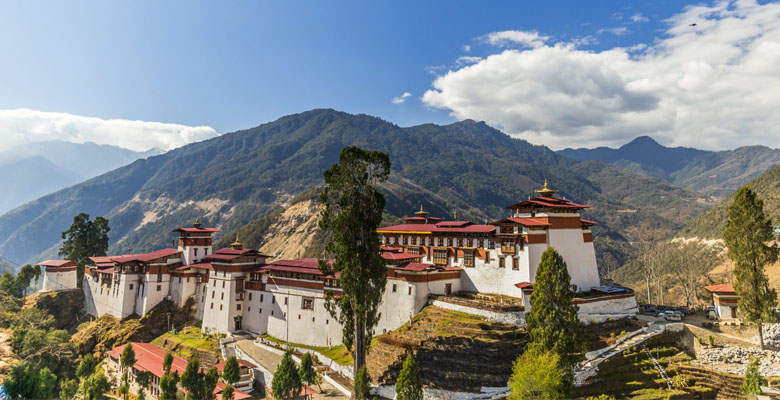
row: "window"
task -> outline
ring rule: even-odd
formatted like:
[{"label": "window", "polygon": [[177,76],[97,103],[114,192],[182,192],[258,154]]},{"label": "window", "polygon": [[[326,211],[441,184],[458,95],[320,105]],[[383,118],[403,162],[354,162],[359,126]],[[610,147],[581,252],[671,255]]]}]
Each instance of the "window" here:
[{"label": "window", "polygon": [[412,286],[409,286],[408,289],[408,295],[412,295]]},{"label": "window", "polygon": [[446,265],[447,263],[447,259],[448,259],[446,250],[435,250],[434,253],[434,263],[437,264],[442,265]]},{"label": "window", "polygon": [[288,297],[285,297],[284,300],[284,305],[288,305]]},{"label": "window", "polygon": [[264,296],[262,293],[260,296],[260,302],[262,303],[264,300]]},{"label": "window", "polygon": [[247,310],[249,312],[251,312],[251,307],[248,307]]},{"label": "window", "polygon": [[490,249],[494,249],[495,247],[495,243],[493,239],[489,239],[488,242],[488,248]]},{"label": "window", "polygon": [[459,238],[457,239],[456,240],[456,246],[458,247],[462,247],[463,243],[463,239]]},{"label": "window", "polygon": [[187,283],[191,282],[190,281],[190,277],[187,277],[186,280]]},{"label": "window", "polygon": [[181,277],[178,277],[178,283],[181,283],[182,280]]},{"label": "window", "polygon": [[222,288],[225,288],[225,283],[227,282],[223,281],[222,284]]},{"label": "window", "polygon": [[398,285],[394,284],[392,286],[392,292],[396,292],[397,290],[397,286]]},{"label": "window", "polygon": [[407,245],[408,243],[408,237],[404,236],[402,239],[402,243],[403,245]]},{"label": "window", "polygon": [[215,296],[215,293],[216,292],[212,291],[212,300]]},{"label": "window", "polygon": [[223,305],[221,303],[220,305],[220,311],[224,310],[223,309]]},{"label": "window", "polygon": [[275,304],[275,297],[272,296],[272,300],[271,303],[274,304]]},{"label": "window", "polygon": [[216,287],[216,280],[213,280],[213,287]]},{"label": "window", "polygon": [[470,238],[468,239],[466,239],[466,247],[472,247],[472,239]]},{"label": "window", "polygon": [[129,290],[133,290],[134,286],[135,285],[131,284],[129,286]]},{"label": "window", "polygon": [[259,313],[262,314],[263,310],[262,308],[259,308]]},{"label": "window", "polygon": [[198,255],[198,250],[196,247],[194,250],[194,257],[197,257]]},{"label": "window", "polygon": [[412,248],[408,248],[407,251],[409,254],[413,254],[418,255],[420,254],[420,249],[415,247],[410,247]]},{"label": "window", "polygon": [[464,254],[464,266],[467,267],[474,267],[474,253],[470,251],[465,251]]},{"label": "window", "polygon": [[252,301],[252,295],[251,291],[248,295],[248,300],[251,301]]},{"label": "window", "polygon": [[453,246],[453,239],[451,238],[447,238],[447,246]]},{"label": "window", "polygon": [[224,293],[225,292],[221,293],[221,300],[224,300]]},{"label": "window", "polygon": [[161,285],[157,285],[156,289],[158,292],[161,291]]},{"label": "window", "polygon": [[299,321],[301,319],[301,315],[299,313],[298,317]]},{"label": "window", "polygon": [[326,320],[326,325],[328,325],[329,321],[330,320]]},{"label": "window", "polygon": [[302,300],[302,304],[301,308],[305,310],[313,310],[313,307],[314,299],[309,297],[304,297]]},{"label": "window", "polygon": [[274,315],[274,311],[272,309],[271,313],[272,317]]},{"label": "window", "polygon": [[213,301],[210,306],[211,309],[215,308],[214,307]]},{"label": "window", "polygon": [[505,257],[501,256],[500,258],[499,256],[499,268],[505,268]]},{"label": "window", "polygon": [[444,246],[444,239],[440,237],[438,239],[437,237],[438,246]]},{"label": "window", "polygon": [[241,310],[241,304],[236,304],[236,310],[239,311]]},{"label": "window", "polygon": [[513,257],[512,260],[512,269],[515,270],[519,270],[519,263],[517,258]]},{"label": "window", "polygon": [[315,317],[312,317],[312,321],[314,324],[315,320]]}]

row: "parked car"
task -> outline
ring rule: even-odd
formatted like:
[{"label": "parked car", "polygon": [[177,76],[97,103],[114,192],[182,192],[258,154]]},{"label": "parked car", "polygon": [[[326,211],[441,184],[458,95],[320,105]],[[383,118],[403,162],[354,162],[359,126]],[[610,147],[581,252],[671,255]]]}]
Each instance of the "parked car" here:
[{"label": "parked car", "polygon": [[674,313],[669,313],[663,318],[667,321],[680,321],[682,320],[682,316],[680,314]]},{"label": "parked car", "polygon": [[656,317],[661,318],[665,318],[667,316],[666,312],[661,312],[657,314]]}]

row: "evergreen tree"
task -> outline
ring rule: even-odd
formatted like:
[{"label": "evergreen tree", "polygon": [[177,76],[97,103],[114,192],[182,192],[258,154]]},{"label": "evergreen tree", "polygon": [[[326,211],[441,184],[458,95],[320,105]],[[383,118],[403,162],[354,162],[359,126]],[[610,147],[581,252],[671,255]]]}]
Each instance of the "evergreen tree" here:
[{"label": "evergreen tree", "polygon": [[179,377],[178,372],[171,373],[169,367],[160,380],[159,387],[160,385],[160,393],[159,400],[177,400],[177,395],[178,389],[177,385],[179,381]]},{"label": "evergreen tree", "polygon": [[146,371],[138,371],[136,375],[136,382],[139,386],[138,395],[138,400],[144,400],[146,395],[145,392],[151,380],[151,374]]},{"label": "evergreen tree", "polygon": [[106,399],[105,394],[112,388],[106,376],[101,372],[89,378],[88,383],[86,400],[101,400]]},{"label": "evergreen tree", "polygon": [[172,365],[173,359],[172,352],[168,351],[165,356],[163,362],[163,370],[166,372],[170,372],[171,367]]},{"label": "evergreen tree", "polygon": [[763,382],[762,378],[759,371],[758,360],[755,358],[751,358],[748,366],[746,370],[743,382],[742,389],[743,394],[748,395],[754,395],[761,394],[761,390],[760,387]]},{"label": "evergreen tree", "polygon": [[314,368],[313,363],[312,357],[310,353],[305,353],[302,358],[300,366],[298,371],[302,383],[306,384],[308,386],[315,384],[317,380],[317,374]]},{"label": "evergreen tree", "polygon": [[53,397],[57,382],[57,376],[53,374],[49,368],[39,368],[25,361],[13,365],[3,383],[9,398],[38,399],[47,399]]},{"label": "evergreen tree", "polygon": [[286,400],[298,397],[302,386],[301,380],[290,350],[287,350],[284,355],[273,377],[271,386],[274,398],[278,400]]},{"label": "evergreen tree", "polygon": [[356,376],[354,382],[354,398],[357,400],[362,400],[371,398],[370,389],[371,391],[371,378],[367,370],[367,368],[365,365],[361,367]]},{"label": "evergreen tree", "polygon": [[222,393],[222,400],[232,400],[234,399],[234,395],[235,389],[229,384],[223,388]]},{"label": "evergreen tree", "polygon": [[758,330],[761,348],[764,349],[763,329],[763,323],[770,320],[772,311],[777,302],[777,293],[769,287],[768,278],[764,270],[765,265],[778,261],[778,249],[776,245],[769,246],[767,243],[773,239],[773,231],[770,219],[764,214],[763,203],[749,187],[745,186],[738,191],[733,202],[729,208],[729,214],[724,235],[724,240],[728,249],[728,256],[734,263],[734,274],[736,278],[735,291],[739,296],[738,305],[739,311],[738,316],[743,323],[756,325]]},{"label": "evergreen tree", "polygon": [[181,384],[187,391],[186,400],[210,400],[214,399],[214,390],[219,379],[219,374],[215,367],[204,373],[200,368],[198,359],[191,359],[181,377]]},{"label": "evergreen tree", "polygon": [[551,351],[532,347],[525,350],[514,363],[512,375],[509,380],[510,392],[508,399],[513,400],[538,399],[564,399],[567,391],[566,384],[566,373],[562,368],[559,355]]},{"label": "evergreen tree", "polygon": [[60,382],[60,390],[59,395],[61,399],[73,399],[77,393],[79,384],[77,379],[67,379]]},{"label": "evergreen tree", "polygon": [[227,361],[223,369],[222,378],[226,383],[232,385],[236,383],[240,380],[240,370],[239,365],[235,356],[231,356]]},{"label": "evergreen tree", "polygon": [[423,390],[422,381],[418,367],[414,358],[413,357],[411,352],[409,352],[403,366],[396,383],[396,400],[423,400]]},{"label": "evergreen tree", "polygon": [[86,381],[95,371],[96,366],[96,362],[91,354],[87,354],[83,356],[77,367],[76,372],[76,376],[82,381],[83,395],[86,399],[87,395],[88,385]]},{"label": "evergreen tree", "polygon": [[531,301],[531,309],[526,316],[527,327],[531,341],[530,345],[539,349],[548,350],[558,354],[563,365],[569,367],[573,365],[576,359],[576,352],[583,350],[583,325],[577,317],[578,307],[573,303],[574,295],[566,263],[557,251],[550,246],[543,254],[536,274]]},{"label": "evergreen tree", "polygon": [[84,267],[87,262],[89,257],[98,256],[105,256],[108,249],[109,240],[108,233],[110,231],[109,220],[102,217],[97,217],[91,222],[89,214],[81,213],[75,216],[71,227],[61,235],[63,242],[58,254],[65,257],[70,260],[77,263],[77,281],[78,287],[82,287],[83,281]]},{"label": "evergreen tree", "polygon": [[354,361],[353,370],[356,377],[361,367],[365,365],[365,357],[370,345],[375,327],[379,320],[379,305],[386,286],[387,272],[384,261],[379,254],[380,242],[376,230],[381,222],[385,203],[384,197],[375,186],[387,180],[390,172],[390,160],[386,153],[365,150],[355,146],[342,148],[339,158],[339,163],[324,172],[325,186],[319,199],[325,207],[319,227],[332,234],[333,239],[326,247],[326,254],[334,258],[333,262],[320,260],[320,270],[326,275],[334,276],[340,274],[339,283],[344,294],[336,300],[330,291],[327,298],[331,315],[341,323],[343,331],[343,342],[351,352]]}]

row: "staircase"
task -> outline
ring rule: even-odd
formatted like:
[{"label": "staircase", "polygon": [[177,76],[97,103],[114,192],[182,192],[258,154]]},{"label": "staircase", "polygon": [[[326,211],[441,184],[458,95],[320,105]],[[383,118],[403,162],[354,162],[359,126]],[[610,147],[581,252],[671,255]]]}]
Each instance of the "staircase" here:
[{"label": "staircase", "polygon": [[412,351],[420,369],[425,387],[449,390],[478,392],[481,387],[504,387],[511,373],[513,362],[522,351],[527,340],[525,331],[510,325],[487,322],[484,318],[462,313],[429,306],[414,318],[411,324],[406,324],[397,330],[381,336],[372,347],[367,359],[368,369],[375,382],[381,384],[393,384],[398,376],[407,352]]}]

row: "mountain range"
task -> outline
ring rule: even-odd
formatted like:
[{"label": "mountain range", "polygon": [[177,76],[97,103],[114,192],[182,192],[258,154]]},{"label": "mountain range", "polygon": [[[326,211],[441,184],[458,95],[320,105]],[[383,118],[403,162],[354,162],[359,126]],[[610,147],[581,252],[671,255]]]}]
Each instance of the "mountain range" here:
[{"label": "mountain range", "polygon": [[50,141],[18,145],[0,153],[0,175],[4,189],[4,195],[0,199],[0,215],[25,203],[130,163],[137,159],[161,153],[160,149],[154,149],[144,152],[136,152],[119,147],[92,143],[73,143],[61,141]]},{"label": "mountain range", "polygon": [[203,223],[219,227],[227,237],[245,226],[256,222],[293,203],[296,196],[315,190],[322,182],[322,172],[336,162],[341,149],[350,144],[389,153],[392,164],[392,175],[382,189],[387,198],[386,219],[392,221],[416,211],[421,205],[434,215],[445,217],[453,214],[482,223],[508,215],[504,207],[534,194],[546,177],[560,195],[591,205],[585,216],[600,223],[596,244],[601,266],[607,271],[622,264],[631,251],[629,242],[669,237],[711,204],[710,200],[692,191],[598,160],[578,161],[509,136],[483,123],[468,120],[442,126],[429,124],[403,128],[375,117],[321,109],[288,116],[250,129],[225,134],[135,162],[31,202],[0,216],[0,254],[14,260],[31,261],[55,255],[61,235],[80,211],[110,218],[111,252],[140,252],[167,246],[173,240],[172,228],[191,224],[197,217]]},{"label": "mountain range", "polygon": [[566,149],[558,151],[558,154],[578,160],[599,160],[617,165],[629,170],[668,181],[682,187],[707,195],[721,198],[729,195],[750,180],[763,174],[780,162],[780,150],[762,146],[747,146],[725,151],[708,151],[684,147],[664,147],[648,136],[641,136],[617,149],[604,147],[589,149]]}]

